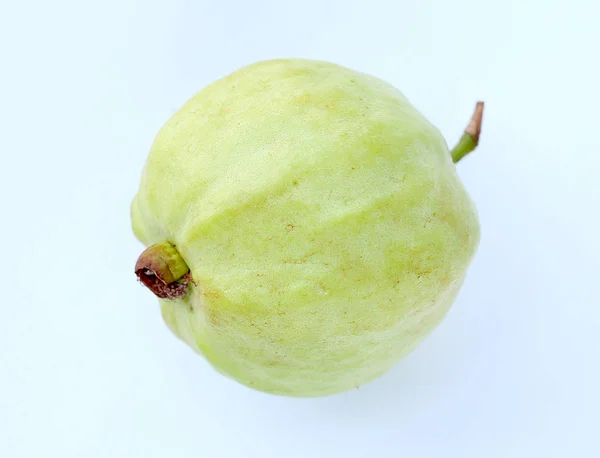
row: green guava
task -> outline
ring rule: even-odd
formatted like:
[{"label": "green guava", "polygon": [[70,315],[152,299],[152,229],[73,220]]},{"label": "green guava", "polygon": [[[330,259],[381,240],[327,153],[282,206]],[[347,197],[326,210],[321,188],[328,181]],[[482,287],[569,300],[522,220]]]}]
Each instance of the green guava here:
[{"label": "green guava", "polygon": [[138,259],[135,270],[139,280],[158,296],[163,317],[172,332],[205,358],[221,373],[253,389],[287,396],[324,396],[353,389],[382,375],[416,347],[444,318],[460,290],[479,242],[480,230],[476,209],[457,175],[455,163],[478,144],[483,106],[481,102],[457,147],[451,152],[439,131],[422,116],[397,89],[377,78],[332,63],[301,59],[278,59],[251,64],[211,84],[190,99],[160,130],[151,148],[131,210],[133,233],[147,248]]}]

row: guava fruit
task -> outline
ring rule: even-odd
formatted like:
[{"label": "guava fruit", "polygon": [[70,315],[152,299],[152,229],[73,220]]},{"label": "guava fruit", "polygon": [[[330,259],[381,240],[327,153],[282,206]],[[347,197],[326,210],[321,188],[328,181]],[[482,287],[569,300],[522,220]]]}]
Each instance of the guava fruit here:
[{"label": "guava fruit", "polygon": [[246,386],[272,394],[303,397],[328,395],[353,389],[384,374],[415,347],[443,320],[460,290],[479,243],[480,229],[476,209],[457,175],[455,162],[475,148],[479,135],[483,106],[480,102],[458,146],[451,152],[441,134],[397,89],[378,78],[331,63],[304,59],[277,59],[248,65],[205,87],[180,108],[160,130],[151,147],[131,209],[133,232],[147,248],[135,264],[137,278],[158,296],[163,318],[172,332],[209,361],[216,370]]}]

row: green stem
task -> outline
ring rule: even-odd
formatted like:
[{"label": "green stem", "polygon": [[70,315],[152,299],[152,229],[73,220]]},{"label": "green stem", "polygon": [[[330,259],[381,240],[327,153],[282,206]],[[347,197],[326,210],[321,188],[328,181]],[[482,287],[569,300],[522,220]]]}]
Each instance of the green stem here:
[{"label": "green stem", "polygon": [[483,102],[477,102],[474,113],[463,135],[455,147],[450,152],[453,162],[457,163],[465,156],[474,150],[477,146],[480,138],[484,104]]}]

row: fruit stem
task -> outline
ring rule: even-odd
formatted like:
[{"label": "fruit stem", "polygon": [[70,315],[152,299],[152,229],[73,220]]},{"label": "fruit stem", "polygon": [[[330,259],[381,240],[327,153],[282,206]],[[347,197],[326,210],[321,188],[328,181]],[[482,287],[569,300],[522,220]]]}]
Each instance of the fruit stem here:
[{"label": "fruit stem", "polygon": [[480,101],[476,104],[475,110],[470,121],[457,145],[451,150],[451,156],[454,163],[458,163],[462,158],[474,150],[478,144],[481,131],[483,116],[484,102]]},{"label": "fruit stem", "polygon": [[188,292],[188,286],[191,279],[189,268],[174,246],[168,242],[164,242],[150,246],[141,254],[136,263],[135,269],[135,273],[140,281],[158,297],[164,299],[176,299],[185,296]]}]

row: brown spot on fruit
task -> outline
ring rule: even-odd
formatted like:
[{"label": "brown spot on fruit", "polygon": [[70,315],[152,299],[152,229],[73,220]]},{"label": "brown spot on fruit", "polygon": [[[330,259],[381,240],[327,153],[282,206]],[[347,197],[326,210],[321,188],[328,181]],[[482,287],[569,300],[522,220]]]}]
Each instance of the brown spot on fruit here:
[{"label": "brown spot on fruit", "polygon": [[219,292],[215,291],[203,291],[201,294],[206,297],[217,299],[221,297],[221,295]]}]

